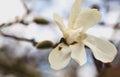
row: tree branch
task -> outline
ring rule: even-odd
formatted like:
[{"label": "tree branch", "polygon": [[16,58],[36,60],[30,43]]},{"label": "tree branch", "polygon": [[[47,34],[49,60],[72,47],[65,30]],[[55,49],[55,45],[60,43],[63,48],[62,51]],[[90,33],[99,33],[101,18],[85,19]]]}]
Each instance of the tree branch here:
[{"label": "tree branch", "polygon": [[34,47],[37,43],[34,39],[29,39],[18,37],[6,34],[1,31],[0,34],[5,37],[11,38],[18,41],[24,41],[29,42],[33,44]]}]

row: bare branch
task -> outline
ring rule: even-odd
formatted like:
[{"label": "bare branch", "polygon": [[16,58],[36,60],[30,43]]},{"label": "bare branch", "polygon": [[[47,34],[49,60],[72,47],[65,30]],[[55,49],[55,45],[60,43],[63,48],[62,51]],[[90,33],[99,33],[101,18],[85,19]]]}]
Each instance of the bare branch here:
[{"label": "bare branch", "polygon": [[5,37],[11,38],[18,41],[24,41],[29,42],[33,44],[34,47],[37,43],[34,39],[29,39],[18,37],[6,34],[1,31],[1,33],[0,34]]},{"label": "bare branch", "polygon": [[27,7],[26,2],[26,0],[22,0],[23,5],[27,12],[26,14],[30,14],[31,12],[31,10]]}]

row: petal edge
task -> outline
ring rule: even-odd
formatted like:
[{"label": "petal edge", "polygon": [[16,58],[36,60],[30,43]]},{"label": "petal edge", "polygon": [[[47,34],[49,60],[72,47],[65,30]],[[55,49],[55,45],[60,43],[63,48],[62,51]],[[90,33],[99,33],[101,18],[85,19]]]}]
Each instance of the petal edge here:
[{"label": "petal edge", "polygon": [[84,65],[87,61],[87,59],[85,49],[83,44],[73,44],[75,45],[70,45],[71,51],[71,55],[72,59],[73,59],[78,63],[80,64],[78,65]]},{"label": "petal edge", "polygon": [[63,43],[60,43],[56,48],[52,50],[52,51],[49,55],[49,62],[51,66],[51,68],[56,69],[54,70],[58,70],[62,69],[67,66],[71,58],[70,57],[70,50],[71,52],[70,48]]},{"label": "petal edge", "polygon": [[117,53],[117,50],[113,44],[106,40],[101,39],[90,35],[88,35],[87,39],[84,41],[85,45],[86,45],[92,50],[93,54],[95,57],[97,59],[105,63],[112,62],[114,59]]},{"label": "petal edge", "polygon": [[88,9],[86,10],[85,10],[81,12],[80,13],[74,25],[76,25],[73,27],[77,28],[81,28],[85,33],[86,31],[87,30],[98,23],[102,16],[100,12],[98,11],[96,10],[98,9]]},{"label": "petal edge", "polygon": [[75,1],[71,9],[69,20],[69,25],[71,29],[73,27],[76,20],[81,10],[82,4],[82,0],[75,0]]}]

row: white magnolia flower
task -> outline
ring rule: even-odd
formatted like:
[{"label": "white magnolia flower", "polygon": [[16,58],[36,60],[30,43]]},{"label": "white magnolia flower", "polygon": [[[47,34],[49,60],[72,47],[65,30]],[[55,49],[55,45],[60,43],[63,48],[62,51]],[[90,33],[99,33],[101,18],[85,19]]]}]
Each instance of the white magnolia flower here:
[{"label": "white magnolia flower", "polygon": [[56,70],[62,69],[63,68],[69,64],[71,58],[75,60],[75,61],[81,65],[85,64],[87,60],[86,55],[85,49],[85,45],[89,47],[92,51],[92,52],[96,59],[101,61],[105,63],[110,62],[112,62],[115,57],[117,53],[117,51],[114,45],[113,45],[108,41],[89,35],[85,33],[88,29],[92,27],[96,24],[98,23],[98,22],[101,18],[101,13],[95,9],[90,9],[82,11],[81,10],[82,0],[76,0],[74,4],[73,5],[70,16],[69,21],[69,27],[67,28],[65,27],[62,19],[56,14],[54,14],[54,18],[56,22],[63,34],[64,38],[66,41],[66,43],[63,42],[58,45],[55,49],[53,49],[49,56],[49,60],[51,67],[52,68]]}]

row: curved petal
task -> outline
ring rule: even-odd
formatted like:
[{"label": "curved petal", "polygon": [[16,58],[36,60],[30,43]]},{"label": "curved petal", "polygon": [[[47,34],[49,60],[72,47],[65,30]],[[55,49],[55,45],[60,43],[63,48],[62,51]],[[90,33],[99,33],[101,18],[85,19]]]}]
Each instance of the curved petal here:
[{"label": "curved petal", "polygon": [[100,12],[95,9],[87,9],[87,10],[80,12],[79,16],[76,21],[74,25],[76,25],[73,27],[77,28],[81,28],[84,32],[93,26],[98,23],[98,22],[101,18],[101,16],[102,16]]},{"label": "curved petal", "polygon": [[84,45],[86,45],[92,50],[93,54],[95,57],[97,59],[105,63],[112,62],[115,57],[117,53],[117,51],[114,45],[112,44],[108,41],[101,39],[98,38],[90,35],[88,35],[88,36],[84,43],[86,44]]},{"label": "curved petal", "polygon": [[70,50],[71,52],[70,48],[63,43],[61,43],[54,49],[53,49],[49,56],[49,60],[51,67],[52,68],[56,70],[62,69],[63,68],[68,65],[68,64],[70,60]]},{"label": "curved petal", "polygon": [[63,34],[64,36],[66,32],[66,29],[64,25],[64,23],[60,16],[56,14],[54,14],[54,19],[57,24],[62,32]]},{"label": "curved petal", "polygon": [[80,13],[81,8],[82,4],[82,0],[75,0],[75,1],[72,7],[69,19],[69,24],[71,29],[73,27],[76,19]]},{"label": "curved petal", "polygon": [[81,65],[85,64],[87,61],[86,52],[85,51],[84,44],[73,44],[75,45],[70,45],[71,51],[71,55],[72,59],[73,59],[78,63]]}]

